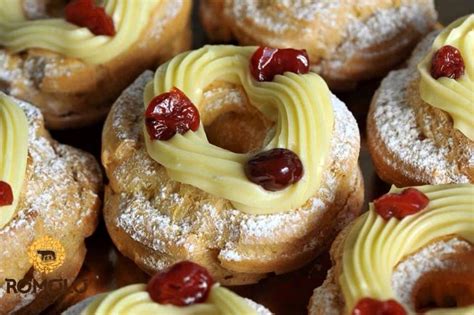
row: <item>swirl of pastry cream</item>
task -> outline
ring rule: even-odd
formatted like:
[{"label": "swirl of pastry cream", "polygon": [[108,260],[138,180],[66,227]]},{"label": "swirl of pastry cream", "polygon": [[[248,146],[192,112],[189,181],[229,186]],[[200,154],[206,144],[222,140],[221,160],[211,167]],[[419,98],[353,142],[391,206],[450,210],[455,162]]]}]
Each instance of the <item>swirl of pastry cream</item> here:
[{"label": "swirl of pastry cream", "polygon": [[231,315],[253,315],[257,313],[250,305],[247,301],[229,290],[217,285],[213,286],[210,292],[206,303],[200,303],[182,307],[167,304],[165,305],[154,302],[146,290],[146,284],[133,284],[111,292],[102,294],[93,300],[80,315],[91,315],[112,314],[131,315],[135,314],[150,315],[164,314],[169,315],[218,315],[222,314]]},{"label": "swirl of pastry cream", "polygon": [[142,32],[146,28],[152,14],[162,0],[142,0],[138,6],[135,0],[105,0],[105,10],[112,18],[117,32],[113,37],[105,36],[96,36],[87,29],[72,24],[63,19],[53,18],[34,20],[28,20],[23,11],[21,0],[0,0],[0,46],[4,46],[15,53],[31,48],[42,48],[62,54],[66,56],[78,58],[88,63],[95,64],[107,62],[125,51],[138,40]]},{"label": "swirl of pastry cream", "polygon": [[244,165],[251,155],[235,153],[210,144],[207,138],[202,123],[196,132],[188,132],[182,135],[178,134],[168,141],[151,141],[144,128],[147,150],[151,157],[165,167],[171,179],[194,186],[214,195],[230,200],[236,209],[253,214],[263,214],[287,211],[303,205],[309,198],[315,194],[321,182],[324,165],[329,153],[334,121],[329,89],[321,77],[314,73],[301,75],[288,72],[283,75],[277,75],[272,82],[257,82],[250,74],[249,59],[257,47],[217,46],[206,46],[195,51],[181,54],[159,68],[156,72],[154,80],[147,85],[144,97],[145,107],[153,97],[176,87],[183,91],[199,110],[204,89],[214,81],[222,81],[243,86],[251,103],[271,120],[276,123],[273,137],[267,141],[262,150],[269,150],[273,148],[286,148],[295,152],[303,163],[304,173],[302,180],[281,191],[273,192],[265,190],[260,186],[249,181],[244,172]]},{"label": "swirl of pastry cream", "polygon": [[[459,19],[451,24],[438,35],[433,44],[431,51],[422,61],[417,67],[421,75],[420,86],[420,93],[421,97],[425,102],[450,114],[453,120],[454,126],[470,139],[474,141],[474,32],[474,14]],[[459,79],[453,79],[445,77],[435,79],[430,75],[431,61],[435,52],[444,45],[452,45],[460,51],[465,64],[465,73]]]},{"label": "swirl of pastry cream", "polygon": [[24,182],[26,170],[28,153],[28,123],[25,114],[22,109],[13,102],[4,94],[0,92],[0,181],[5,182],[11,186],[13,194],[13,204],[0,207],[0,229],[8,223],[16,215],[18,201]]},{"label": "swirl of pastry cream", "polygon": [[[339,280],[346,306],[346,313],[349,313],[360,299],[369,297],[381,300],[396,299],[391,284],[392,272],[399,262],[405,257],[416,252],[423,247],[434,241],[443,237],[452,236],[460,237],[474,244],[474,205],[474,185],[468,184],[458,184],[456,185],[420,186],[416,188],[425,194],[429,199],[429,204],[424,210],[399,220],[395,218],[386,221],[376,213],[371,203],[369,212],[358,218],[350,230],[344,244],[342,260],[342,272]],[[474,310],[474,305],[462,308],[448,309],[439,309],[427,312],[426,314],[472,314]],[[399,193],[402,189],[392,187],[390,193]]]}]

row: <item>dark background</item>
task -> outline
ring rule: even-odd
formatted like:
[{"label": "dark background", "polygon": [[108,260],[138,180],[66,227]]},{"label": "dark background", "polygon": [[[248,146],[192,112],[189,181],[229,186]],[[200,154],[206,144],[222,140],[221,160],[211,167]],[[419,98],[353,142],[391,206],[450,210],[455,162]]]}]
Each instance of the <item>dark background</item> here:
[{"label": "dark background", "polygon": [[435,0],[436,6],[439,13],[439,19],[441,23],[449,23],[457,18],[470,13],[474,13],[474,0]]}]

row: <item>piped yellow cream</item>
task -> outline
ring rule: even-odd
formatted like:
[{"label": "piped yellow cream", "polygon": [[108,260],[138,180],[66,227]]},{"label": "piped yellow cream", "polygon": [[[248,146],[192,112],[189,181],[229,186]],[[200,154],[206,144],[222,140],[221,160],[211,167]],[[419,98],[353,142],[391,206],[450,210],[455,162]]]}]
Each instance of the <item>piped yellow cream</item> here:
[{"label": "piped yellow cream", "polygon": [[[417,67],[421,75],[420,86],[420,94],[422,99],[427,103],[448,113],[453,119],[454,127],[461,131],[469,139],[474,140],[474,13],[468,16],[458,19],[443,30],[435,40],[429,53]],[[434,79],[430,73],[432,59],[435,52],[444,45],[450,45],[455,47],[460,51],[465,64],[465,73],[459,79],[452,79],[445,77]]]},{"label": "piped yellow cream", "polygon": [[[396,299],[391,284],[392,273],[399,262],[409,255],[415,253],[423,247],[438,239],[449,236],[457,236],[474,244],[474,184],[453,184],[452,185],[420,186],[416,188],[424,193],[430,199],[427,208],[415,214],[399,220],[395,218],[386,221],[375,212],[373,204],[370,204],[369,211],[357,219],[348,234],[344,244],[342,263],[342,272],[339,280],[346,306],[346,314],[350,314],[352,310],[359,300],[365,297],[369,297],[381,300]],[[438,309],[425,314],[473,314],[474,306],[452,309]],[[390,192],[397,193],[403,190],[392,186]]]},{"label": "piped yellow cream", "polygon": [[172,305],[163,305],[153,301],[146,290],[146,284],[137,284],[127,286],[111,292],[102,294],[96,298],[82,311],[81,315],[107,315],[111,314],[130,315],[140,314],[145,315],[235,315],[257,315],[256,311],[242,298],[227,289],[216,285],[212,287],[211,291],[206,303],[195,304],[183,307],[179,307]]},{"label": "piped yellow cream", "polygon": [[150,21],[152,15],[162,0],[141,0],[138,6],[136,0],[105,0],[105,10],[113,19],[117,35],[111,37],[107,36],[96,36],[87,29],[72,24],[63,19],[55,18],[32,20],[28,20],[24,14],[21,0],[0,0],[0,45],[13,52],[18,52],[33,48],[43,48],[70,57],[78,58],[88,63],[97,64],[106,62],[123,53],[138,40]]},{"label": "piped yellow cream", "polygon": [[257,47],[215,46],[206,46],[197,50],[181,54],[159,68],[155,74],[154,80],[147,85],[144,97],[145,108],[154,96],[170,91],[174,87],[180,88],[200,110],[203,92],[208,85],[218,80],[242,86],[252,104],[271,120],[275,122],[275,133],[262,150],[268,150],[274,148],[287,148],[296,153],[302,162],[304,169],[304,175],[300,181],[281,191],[274,192],[268,191],[248,180],[244,172],[244,165],[251,155],[234,153],[211,144],[207,139],[202,123],[196,132],[189,131],[183,135],[178,134],[168,141],[151,141],[144,125],[144,133],[147,150],[151,157],[165,167],[171,179],[194,186],[209,193],[229,200],[236,209],[253,214],[265,214],[286,211],[302,206],[320,187],[325,164],[329,156],[334,120],[329,89],[321,77],[314,73],[301,75],[287,72],[283,75],[277,75],[272,82],[257,82],[250,74],[249,59]]},{"label": "piped yellow cream", "polygon": [[26,171],[28,152],[28,122],[25,114],[21,108],[11,99],[4,94],[0,92],[0,181],[5,182],[11,186],[13,193],[13,204],[5,206],[0,206],[0,229],[4,227],[16,214],[19,199],[24,183]]}]

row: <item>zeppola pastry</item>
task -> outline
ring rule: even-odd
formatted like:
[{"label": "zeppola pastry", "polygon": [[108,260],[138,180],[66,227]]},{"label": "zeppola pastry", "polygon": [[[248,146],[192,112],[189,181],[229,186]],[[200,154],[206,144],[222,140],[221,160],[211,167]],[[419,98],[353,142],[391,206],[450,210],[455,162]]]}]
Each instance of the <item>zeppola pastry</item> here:
[{"label": "zeppola pastry", "polygon": [[411,314],[465,315],[474,313],[474,184],[448,184],[441,185],[412,187],[404,189],[393,187],[389,193],[376,200],[370,207],[369,211],[357,219],[338,236],[331,249],[333,264],[323,285],[315,290],[310,302],[309,315],[324,315],[351,314],[357,315],[390,314],[398,315]]},{"label": "zeppola pastry", "polygon": [[[99,194],[101,190],[102,182],[101,170],[95,159],[88,154],[68,146],[62,145],[53,140],[44,128],[43,118],[39,110],[31,105],[6,96],[0,92],[0,260],[0,313],[34,314],[38,313],[52,303],[73,281],[81,268],[86,252],[84,239],[93,233],[97,224],[100,204]],[[48,283],[55,283],[61,287],[52,290]]]},{"label": "zeppola pastry", "polygon": [[189,49],[191,41],[188,23],[192,2],[183,0],[152,0],[146,1],[124,0],[103,0],[104,7],[96,6],[93,0],[72,0],[64,8],[63,1],[41,0],[24,1],[20,0],[0,0],[0,85],[0,89],[16,97],[32,103],[41,109],[45,117],[48,128],[68,128],[86,125],[105,117],[111,103],[117,98],[121,91],[146,69],[153,68],[179,52]]},{"label": "zeppola pastry", "polygon": [[262,45],[276,47],[292,47],[306,49],[311,60],[311,69],[321,75],[332,89],[346,89],[353,88],[360,81],[382,76],[407,57],[420,38],[433,29],[437,16],[432,0],[402,0],[352,1],[340,0],[332,1],[314,0],[310,1],[300,0],[293,1],[281,0],[266,1],[244,0],[202,0],[200,10],[202,23],[210,39],[223,42],[233,39],[244,45]]},{"label": "zeppola pastry", "polygon": [[68,309],[63,315],[85,315],[108,314],[133,315],[137,314],[146,315],[164,314],[169,315],[253,315],[271,315],[272,313],[264,307],[250,300],[243,298],[214,282],[211,276],[205,268],[188,261],[184,261],[174,265],[168,270],[158,273],[146,284],[134,284],[90,298]]},{"label": "zeppola pastry", "polygon": [[426,37],[417,47],[406,68],[391,72],[382,82],[372,101],[367,124],[368,144],[377,173],[383,180],[401,187],[410,185],[454,183],[474,183],[474,15],[471,14],[452,23],[441,32],[434,32]]},{"label": "zeppola pastry", "polygon": [[106,121],[103,133],[102,161],[109,179],[105,197],[104,214],[108,231],[117,248],[143,269],[151,274],[181,260],[191,260],[206,267],[216,280],[224,284],[254,283],[271,272],[282,273],[302,266],[327,247],[340,230],[359,213],[363,197],[363,184],[357,162],[359,151],[359,135],[356,122],[343,103],[331,94],[325,82],[316,74],[309,71],[309,61],[305,51],[262,47],[206,46],[197,50],[181,54],[159,67],[155,74],[147,71],[125,90],[113,106]]}]

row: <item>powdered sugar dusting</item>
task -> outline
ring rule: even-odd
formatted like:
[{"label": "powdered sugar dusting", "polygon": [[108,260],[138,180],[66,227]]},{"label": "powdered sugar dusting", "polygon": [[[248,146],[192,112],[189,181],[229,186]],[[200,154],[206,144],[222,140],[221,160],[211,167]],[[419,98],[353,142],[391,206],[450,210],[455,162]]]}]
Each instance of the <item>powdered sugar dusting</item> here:
[{"label": "powdered sugar dusting", "polygon": [[255,302],[249,299],[245,298],[244,301],[248,304],[255,310],[258,315],[272,315],[272,312],[271,312],[266,308],[262,305]]},{"label": "powdered sugar dusting", "polygon": [[230,90],[222,88],[219,88],[208,91],[203,92],[203,99],[207,99],[212,97],[216,93],[220,94],[222,97],[212,99],[212,101],[206,103],[206,110],[211,112],[218,109],[227,104],[233,104],[240,105],[243,103],[242,96],[238,91]]},{"label": "powdered sugar dusting", "polygon": [[279,0],[270,4],[273,6],[263,6],[264,2],[258,1],[233,1],[231,11],[231,15],[243,24],[250,19],[257,26],[271,31],[275,33],[282,33],[289,30],[293,30],[298,27],[298,23],[293,23],[294,19],[307,22],[311,21],[318,15],[322,16],[326,15],[329,21],[334,20],[335,9],[341,6],[341,1],[319,1],[293,0]]},{"label": "powdered sugar dusting", "polygon": [[[469,183],[469,178],[460,171],[456,163],[448,159],[449,148],[437,146],[432,139],[423,137],[421,129],[417,125],[415,111],[408,102],[409,84],[420,77],[415,66],[426,52],[433,39],[434,34],[423,41],[414,53],[408,68],[391,72],[382,82],[376,99],[373,105],[374,115],[373,119],[379,134],[388,151],[406,165],[413,165],[415,169],[420,170],[420,177],[417,181],[431,184],[454,183]],[[386,163],[395,167],[394,160],[386,159]],[[415,176],[409,170],[402,170],[410,177]]]},{"label": "powdered sugar dusting", "polygon": [[[449,264],[445,260],[446,255],[452,254],[464,250],[468,250],[472,249],[472,245],[464,240],[453,238],[446,240],[439,240],[424,247],[419,251],[407,257],[399,264],[394,269],[392,276],[392,287],[396,296],[399,301],[414,311],[414,306],[412,300],[412,292],[417,281],[425,274],[429,272],[449,268]],[[311,298],[308,310],[310,315],[317,315],[321,314],[328,315],[336,315],[341,314],[344,308],[344,300],[335,273],[335,266],[328,271],[327,277],[322,286],[315,289]]]},{"label": "powdered sugar dusting", "polygon": [[[28,137],[29,142],[27,174],[16,216],[0,230],[0,283],[4,286],[3,279],[8,278],[21,279],[31,266],[25,254],[19,256],[18,253],[25,253],[28,246],[38,237],[46,234],[54,236],[60,235],[65,238],[90,233],[91,225],[98,213],[92,210],[98,205],[98,195],[102,180],[100,168],[93,157],[77,150],[60,144],[50,139],[44,128],[42,115],[38,109],[22,101],[15,100],[25,113],[29,124]],[[31,296],[21,295],[22,302],[31,301]],[[4,288],[0,292],[0,299],[4,292]],[[71,233],[72,228],[75,232]]]},{"label": "powdered sugar dusting", "polygon": [[447,241],[439,241],[425,247],[414,255],[410,256],[397,266],[392,276],[392,287],[397,297],[397,299],[412,310],[416,308],[413,304],[412,293],[418,279],[428,272],[436,270],[441,270],[449,267],[449,261],[448,263],[444,260],[444,256],[458,252],[461,249],[469,250],[473,246],[463,240],[453,238]]},{"label": "powdered sugar dusting", "polygon": [[[403,29],[408,25],[413,25],[413,31],[423,35],[428,32],[435,21],[435,15],[425,14],[428,9],[427,4],[415,3],[411,5],[402,5],[397,8],[378,10],[369,18],[365,21],[352,16],[348,25],[345,38],[342,43],[337,49],[337,55],[347,56],[364,49],[383,42],[388,39],[393,38]],[[407,43],[400,42],[399,45],[406,45]]]},{"label": "powdered sugar dusting", "polygon": [[23,10],[25,14],[28,19],[39,19],[48,17],[47,12],[47,1],[45,0],[23,0],[22,3]]},{"label": "powdered sugar dusting", "polygon": [[[225,15],[234,21],[237,28],[248,36],[264,43],[279,46],[297,47],[302,46],[307,49],[316,63],[320,57],[342,64],[352,54],[395,37],[408,25],[412,26],[412,31],[421,34],[427,33],[436,22],[436,12],[432,1],[424,1],[402,0],[399,5],[387,1],[379,2],[371,0],[359,1],[355,3],[350,1],[296,0],[259,1],[247,0],[234,1],[230,0],[225,2],[224,9]],[[398,43],[405,46],[410,43]],[[337,67],[333,63],[330,68]]]},{"label": "powdered sugar dusting", "polygon": [[322,314],[327,315],[339,315],[342,313],[341,306],[340,292],[339,287],[335,278],[335,268],[333,267],[328,271],[326,279],[322,285],[314,290],[308,306],[308,315],[318,315]]},{"label": "powdered sugar dusting", "polygon": [[[183,0],[170,0],[172,1],[167,0],[165,4],[164,8],[161,9],[164,14],[160,14],[156,16],[155,20],[153,21],[154,27],[151,31],[151,38],[158,38],[162,35],[164,27],[174,18],[176,17],[178,13],[182,10],[183,4]],[[139,44],[142,45],[144,44]]]},{"label": "powdered sugar dusting", "polygon": [[[149,157],[144,147],[142,125],[140,121],[143,112],[142,95],[145,83],[152,78],[152,73],[147,72],[125,91],[115,104],[109,117],[115,136],[119,139],[122,147],[130,143],[136,150],[131,156],[127,156],[128,167],[117,166],[109,176],[118,178],[126,191],[119,195],[120,204],[115,224],[122,229],[133,239],[156,251],[164,254],[179,251],[183,257],[189,256],[192,251],[220,249],[220,259],[237,260],[249,258],[243,256],[238,246],[257,246],[263,242],[274,242],[275,235],[283,233],[290,238],[298,238],[302,232],[295,228],[304,217],[309,227],[324,214],[329,205],[333,203],[340,179],[336,178],[332,169],[345,170],[349,171],[347,163],[357,156],[359,147],[359,134],[355,120],[343,103],[331,96],[335,117],[335,122],[331,153],[332,166],[327,168],[323,179],[324,183],[318,193],[318,198],[311,199],[303,208],[283,213],[267,215],[250,215],[231,208],[231,204],[214,196],[195,191],[197,188],[172,182],[156,183],[156,176],[148,175],[166,171]],[[139,258],[143,264],[157,263],[149,269],[159,269],[163,263]],[[140,174],[132,175],[129,170],[130,164],[139,165]],[[141,187],[149,187],[148,182],[155,187],[151,196],[149,191],[143,192]],[[126,188],[131,181],[138,184],[132,193]],[[175,209],[186,209],[186,213],[176,215]],[[189,243],[197,244],[203,248],[189,247]],[[135,181],[134,176],[140,177],[140,181]]]}]

